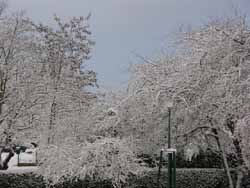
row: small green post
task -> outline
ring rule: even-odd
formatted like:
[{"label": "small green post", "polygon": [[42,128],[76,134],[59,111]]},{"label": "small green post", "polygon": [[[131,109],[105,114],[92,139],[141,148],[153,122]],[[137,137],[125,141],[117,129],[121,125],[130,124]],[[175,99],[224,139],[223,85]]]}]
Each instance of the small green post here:
[{"label": "small green post", "polygon": [[173,162],[173,188],[176,188],[176,152],[173,152],[173,160],[172,158]]},{"label": "small green post", "polygon": [[37,167],[38,165],[38,157],[37,159],[38,154],[37,153],[37,148],[35,151],[35,162]]},{"label": "small green post", "polygon": [[169,148],[168,155],[168,182],[169,188],[176,188],[176,151],[175,149],[171,149],[171,107],[168,107],[168,150]]},{"label": "small green post", "polygon": [[19,166],[20,160],[20,154],[17,154],[17,166]]},{"label": "small green post", "polygon": [[[170,153],[168,153],[168,183],[170,188],[172,188],[172,154]],[[168,107],[168,149],[172,148],[171,147],[171,109],[172,108]]]},{"label": "small green post", "polygon": [[168,148],[171,148],[171,109],[169,106],[168,111]]},{"label": "small green post", "polygon": [[172,174],[173,176],[172,171],[172,153],[168,153],[168,182],[169,188],[172,188]]},{"label": "small green post", "polygon": [[20,160],[21,147],[19,146],[16,147],[17,159],[17,166],[19,166]]}]

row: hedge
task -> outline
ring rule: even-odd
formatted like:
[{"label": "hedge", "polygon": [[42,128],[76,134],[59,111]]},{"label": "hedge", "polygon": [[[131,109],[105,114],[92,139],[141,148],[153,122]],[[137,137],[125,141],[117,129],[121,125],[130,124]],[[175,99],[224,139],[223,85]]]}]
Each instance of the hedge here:
[{"label": "hedge", "polygon": [[[176,174],[176,187],[179,188],[223,188],[227,187],[227,183],[225,174],[223,170],[219,169],[177,169]],[[149,171],[145,173],[143,177],[138,178],[130,183],[129,187],[132,188],[156,188],[158,187],[157,180],[158,171],[156,170],[149,170]],[[160,187],[162,188],[166,188],[168,178],[167,175],[167,170],[163,170],[161,174],[160,183]]]},{"label": "hedge", "polygon": [[[10,174],[2,173],[4,174],[0,174],[0,188],[46,188],[46,185],[41,176],[36,176],[36,175],[32,173],[18,174]],[[61,184],[56,185],[54,186],[49,187],[51,188],[112,188],[111,183],[106,181],[100,182],[93,182],[86,180],[80,180],[78,181],[66,181]]]},{"label": "hedge", "polygon": [[[225,174],[222,169],[177,169],[177,178],[176,180],[177,188],[224,188],[228,187]],[[46,188],[45,184],[42,177],[38,177],[31,173],[24,174],[0,174],[0,188]],[[155,169],[146,170],[142,176],[138,177],[134,177],[130,179],[125,187],[128,188],[157,188],[157,175],[158,171],[155,167]],[[67,181],[61,184],[50,188],[112,188],[111,183],[106,181],[107,182],[93,182],[86,180],[82,180],[73,182]],[[167,170],[163,169],[160,181],[160,188],[166,188],[167,182]],[[250,179],[246,177],[242,187],[245,188],[250,188]]]},{"label": "hedge", "polygon": [[[223,168],[223,160],[221,154],[208,148],[208,149],[204,150],[200,149],[199,154],[193,156],[190,161],[187,159],[183,149],[178,149],[178,151],[176,157],[176,167],[179,168]],[[143,163],[147,164],[148,167],[152,168],[157,167],[157,165],[159,161],[159,156],[153,156],[146,154],[142,154],[137,156],[137,157],[143,161]],[[228,162],[230,168],[236,168],[237,166],[237,156],[232,153],[227,155]],[[163,166],[167,167],[168,163],[168,161],[166,157],[164,157],[162,163],[163,161]]]},{"label": "hedge", "polygon": [[[193,156],[191,161],[187,160],[186,158],[183,150],[181,150],[177,152],[176,161],[177,168],[223,168],[223,161],[221,155],[217,152],[215,152],[209,149],[208,149],[204,151],[202,150],[201,149],[199,154],[195,156]],[[228,155],[228,159],[230,157],[230,160],[228,160],[230,163],[230,167],[232,168],[234,167],[232,163],[231,165],[232,157]],[[167,161],[166,162],[167,164]]]},{"label": "hedge", "polygon": [[0,188],[44,188],[46,187],[42,177],[38,177],[33,174],[29,173],[21,174],[10,174],[2,173],[4,174],[0,174]]},{"label": "hedge", "polygon": [[[42,177],[36,176],[37,175],[30,173],[26,173],[28,174],[1,174],[0,177],[0,188],[46,188],[46,185]],[[49,187],[51,188],[112,188],[111,183],[109,182],[91,182],[87,180],[81,180],[77,181],[66,181],[61,184],[58,184],[54,186]]]}]

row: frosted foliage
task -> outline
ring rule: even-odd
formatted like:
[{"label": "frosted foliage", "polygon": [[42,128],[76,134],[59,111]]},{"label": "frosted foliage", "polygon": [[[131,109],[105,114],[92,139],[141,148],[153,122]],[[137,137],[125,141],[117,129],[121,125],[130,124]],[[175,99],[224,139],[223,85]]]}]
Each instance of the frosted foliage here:
[{"label": "frosted foliage", "polygon": [[98,180],[111,180],[114,186],[119,187],[124,183],[125,183],[129,175],[131,175],[139,173],[138,166],[135,160],[135,156],[128,146],[129,146],[128,140],[123,140],[112,138],[104,138],[92,143],[85,143],[77,144],[68,140],[62,143],[61,143],[60,147],[55,146],[51,146],[44,150],[47,152],[42,152],[42,158],[43,168],[40,169],[40,173],[44,175],[48,180],[52,180],[54,184],[63,181],[63,177],[77,177],[82,179],[87,178]]}]

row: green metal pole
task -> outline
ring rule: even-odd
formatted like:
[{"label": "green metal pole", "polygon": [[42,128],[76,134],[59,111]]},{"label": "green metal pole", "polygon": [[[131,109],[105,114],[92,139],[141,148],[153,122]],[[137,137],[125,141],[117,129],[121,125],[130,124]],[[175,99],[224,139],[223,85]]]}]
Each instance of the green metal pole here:
[{"label": "green metal pole", "polygon": [[173,188],[176,188],[176,154],[177,153],[173,152]]},{"label": "green metal pole", "polygon": [[[169,188],[172,188],[172,154],[170,153],[168,153],[168,182]],[[171,108],[168,108],[168,148],[171,148]]]},{"label": "green metal pole", "polygon": [[35,162],[37,167],[38,165],[38,157],[37,159],[38,154],[37,153],[37,148],[35,151]]},{"label": "green metal pole", "polygon": [[20,153],[18,153],[17,158],[17,166],[19,166],[20,160]]},{"label": "green metal pole", "polygon": [[168,148],[171,148],[171,108],[168,108]]},{"label": "green metal pole", "polygon": [[172,174],[173,176],[172,171],[172,153],[168,153],[168,184],[169,186],[167,187],[172,188]]}]

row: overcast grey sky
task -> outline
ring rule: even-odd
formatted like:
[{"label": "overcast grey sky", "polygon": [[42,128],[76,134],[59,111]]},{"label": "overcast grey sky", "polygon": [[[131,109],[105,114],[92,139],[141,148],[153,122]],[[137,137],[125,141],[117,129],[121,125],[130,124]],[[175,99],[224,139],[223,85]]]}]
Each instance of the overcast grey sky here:
[{"label": "overcast grey sky", "polygon": [[85,16],[90,12],[93,14],[90,20],[91,30],[93,34],[92,38],[96,43],[92,54],[93,56],[89,63],[89,67],[93,69],[97,72],[100,85],[107,88],[115,88],[125,84],[128,77],[128,68],[130,63],[135,63],[136,59],[132,51],[147,57],[153,57],[160,53],[168,44],[169,40],[168,36],[177,31],[180,25],[185,25],[198,26],[203,24],[209,19],[233,14],[233,9],[238,8],[244,13],[250,13],[250,0],[9,0],[9,7],[13,10],[21,9],[26,10],[28,16],[33,18],[35,21],[39,21],[45,23],[52,24],[52,17],[55,13],[59,16],[65,18],[75,16]]}]

